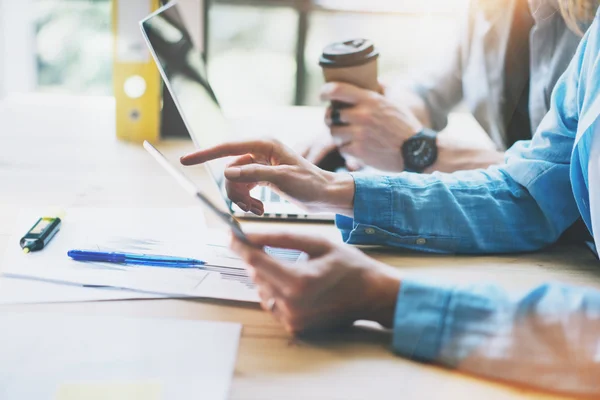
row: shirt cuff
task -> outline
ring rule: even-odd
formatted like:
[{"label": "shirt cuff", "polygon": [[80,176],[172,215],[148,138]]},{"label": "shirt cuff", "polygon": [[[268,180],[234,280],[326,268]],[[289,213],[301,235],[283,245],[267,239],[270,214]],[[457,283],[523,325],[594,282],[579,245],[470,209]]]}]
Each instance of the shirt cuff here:
[{"label": "shirt cuff", "polygon": [[439,356],[452,290],[436,286],[432,286],[412,281],[402,281],[399,293],[394,322],[393,343],[393,348],[396,353],[406,358],[427,362],[435,361]]},{"label": "shirt cuff", "polygon": [[[429,233],[432,217],[416,219],[417,212],[411,212],[419,207],[418,197],[413,196],[410,190],[404,191],[401,182],[394,185],[390,176],[359,174],[352,174],[355,184],[354,219],[338,215],[336,219],[336,224],[342,235],[343,241],[350,244],[371,245],[385,245],[424,252],[439,253],[454,253],[459,243],[458,237],[453,236],[433,235]],[[406,173],[403,180],[409,181],[409,177],[414,174]]]},{"label": "shirt cuff", "polygon": [[393,225],[393,215],[392,188],[388,177],[376,175],[368,175],[351,173],[355,183],[354,206],[354,219],[341,215],[337,215],[335,220],[337,228],[341,231],[344,242],[351,243],[359,243],[365,245],[382,245],[382,236],[385,230],[391,231],[391,225]]},{"label": "shirt cuff", "polygon": [[394,211],[393,208],[393,188],[388,176],[369,175],[361,174],[351,174],[355,182],[354,213],[354,222],[359,225],[377,226],[383,229],[388,229],[392,227]]}]

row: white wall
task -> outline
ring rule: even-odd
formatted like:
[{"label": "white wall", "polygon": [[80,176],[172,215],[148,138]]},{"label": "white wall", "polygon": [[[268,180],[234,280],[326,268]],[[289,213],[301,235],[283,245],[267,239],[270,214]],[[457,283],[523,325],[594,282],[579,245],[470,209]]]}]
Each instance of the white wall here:
[{"label": "white wall", "polygon": [[33,0],[0,0],[0,83],[4,94],[15,92],[29,92],[34,90],[36,85],[35,40],[34,13],[32,9]]},{"label": "white wall", "polygon": [[5,61],[4,50],[4,39],[5,35],[4,30],[3,16],[4,4],[5,0],[0,0],[0,98],[1,100],[5,93],[4,82],[4,65]]}]

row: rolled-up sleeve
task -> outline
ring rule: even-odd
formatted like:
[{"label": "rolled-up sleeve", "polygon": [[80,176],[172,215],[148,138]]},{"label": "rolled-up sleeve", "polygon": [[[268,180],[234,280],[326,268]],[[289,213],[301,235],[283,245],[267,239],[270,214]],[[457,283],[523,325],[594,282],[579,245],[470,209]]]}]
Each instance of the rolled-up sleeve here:
[{"label": "rolled-up sleeve", "polygon": [[346,242],[353,244],[383,245],[427,252],[444,253],[494,253],[536,250],[554,242],[579,216],[571,191],[568,166],[549,167],[527,186],[523,186],[500,168],[451,174],[435,174],[427,176],[407,173],[396,178],[355,174],[354,220],[338,217],[338,225]]},{"label": "rolled-up sleeve", "polygon": [[401,286],[395,314],[393,349],[398,355],[422,362],[435,363],[488,378],[519,383],[562,392],[600,396],[600,291],[555,284],[547,284],[537,287],[523,295],[511,296],[497,286],[487,285],[464,287],[446,287],[412,281],[404,281]]}]

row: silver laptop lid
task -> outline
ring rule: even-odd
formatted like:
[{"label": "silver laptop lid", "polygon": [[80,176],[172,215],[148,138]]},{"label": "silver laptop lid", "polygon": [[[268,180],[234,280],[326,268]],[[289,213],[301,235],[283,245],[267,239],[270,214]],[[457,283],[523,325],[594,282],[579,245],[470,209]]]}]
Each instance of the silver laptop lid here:
[{"label": "silver laptop lid", "polygon": [[[188,131],[196,147],[201,149],[214,146],[232,139],[230,126],[222,113],[218,100],[208,81],[206,67],[201,53],[195,46],[181,16],[177,2],[171,2],[140,22],[141,29],[160,72]],[[228,211],[230,202],[223,190],[224,172],[225,167],[229,160],[223,159],[209,162],[208,168],[215,181],[224,200]]]}]

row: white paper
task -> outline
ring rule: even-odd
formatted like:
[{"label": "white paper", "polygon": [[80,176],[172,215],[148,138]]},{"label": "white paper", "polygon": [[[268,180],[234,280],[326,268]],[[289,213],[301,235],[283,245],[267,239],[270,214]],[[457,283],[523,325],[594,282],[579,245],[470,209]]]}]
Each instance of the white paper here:
[{"label": "white paper", "polygon": [[[84,397],[86,386],[92,398],[99,398],[98,391],[116,394],[110,398],[129,398],[123,392],[128,386],[141,387],[149,399],[179,400],[192,399],[223,400],[227,398],[235,365],[241,326],[236,324],[168,319],[139,319],[112,317],[70,316],[26,313],[22,314],[0,314],[0,399],[70,400]],[[65,394],[75,386],[83,389],[84,393],[79,398]]]},{"label": "white paper", "polygon": [[90,288],[75,284],[69,285],[39,281],[28,279],[10,278],[2,277],[0,280],[0,305],[17,304],[54,303],[79,302],[123,300],[159,298],[167,297],[159,294],[150,294],[125,290]]},{"label": "white paper", "polygon": [[[18,245],[19,237],[30,228],[39,216],[38,212],[26,209],[20,214],[17,231],[10,242],[16,244],[7,248],[3,264],[5,277],[27,278],[54,283],[65,283],[125,289],[151,294],[159,294],[171,297],[198,297],[224,299],[248,302],[259,302],[259,296],[247,277],[237,277],[233,275],[245,275],[243,264],[227,247],[227,231],[220,232],[207,229],[200,208],[168,209],[91,209],[81,208],[68,210],[60,231],[44,250],[24,255]],[[77,262],[67,257],[67,252],[73,249],[125,252],[189,257],[206,261],[209,266],[229,266],[232,275],[206,271],[202,269],[178,269]]]}]

